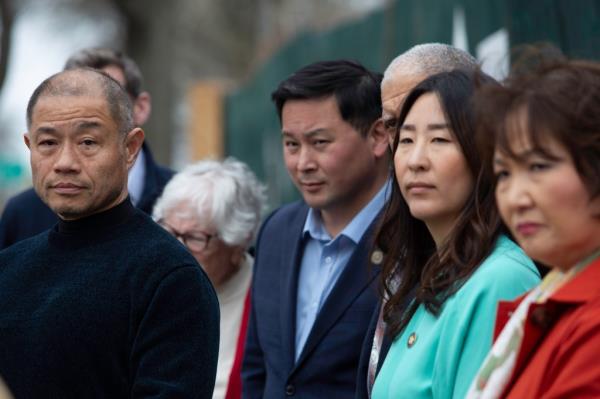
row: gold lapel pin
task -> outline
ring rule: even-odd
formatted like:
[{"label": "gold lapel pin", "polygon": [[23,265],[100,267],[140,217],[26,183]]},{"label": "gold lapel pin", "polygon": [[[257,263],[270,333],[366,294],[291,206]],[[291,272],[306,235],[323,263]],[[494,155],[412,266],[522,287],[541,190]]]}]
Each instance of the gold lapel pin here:
[{"label": "gold lapel pin", "polygon": [[371,257],[371,262],[378,265],[382,263],[383,259],[383,253],[380,249],[376,249],[372,252]]},{"label": "gold lapel pin", "polygon": [[408,338],[407,343],[407,347],[409,348],[413,347],[417,340],[417,336],[415,332],[412,332]]}]

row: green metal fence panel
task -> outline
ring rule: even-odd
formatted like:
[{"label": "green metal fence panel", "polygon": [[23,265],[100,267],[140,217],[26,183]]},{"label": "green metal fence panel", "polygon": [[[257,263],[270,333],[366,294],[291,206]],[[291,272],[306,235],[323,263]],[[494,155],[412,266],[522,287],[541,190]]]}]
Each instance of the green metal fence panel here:
[{"label": "green metal fence panel", "polygon": [[507,22],[510,35],[511,47],[526,43],[549,42],[557,46],[567,55],[575,58],[600,59],[600,0],[531,0],[525,1],[507,0],[509,17]]},{"label": "green metal fence panel", "polygon": [[462,0],[457,4],[463,7],[465,13],[467,33],[468,37],[469,49],[472,54],[475,54],[476,48],[479,43],[492,33],[506,27],[508,18],[508,10],[506,0],[489,0],[485,1],[477,0]]}]

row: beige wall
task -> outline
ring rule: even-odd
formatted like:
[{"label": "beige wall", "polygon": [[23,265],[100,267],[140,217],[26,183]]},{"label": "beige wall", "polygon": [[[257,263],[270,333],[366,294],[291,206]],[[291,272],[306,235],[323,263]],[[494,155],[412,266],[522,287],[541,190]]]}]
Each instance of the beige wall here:
[{"label": "beige wall", "polygon": [[190,146],[189,153],[191,162],[205,158],[222,158],[224,155],[224,97],[226,84],[220,81],[202,81],[192,85],[189,94],[189,98],[190,112],[188,133]]}]

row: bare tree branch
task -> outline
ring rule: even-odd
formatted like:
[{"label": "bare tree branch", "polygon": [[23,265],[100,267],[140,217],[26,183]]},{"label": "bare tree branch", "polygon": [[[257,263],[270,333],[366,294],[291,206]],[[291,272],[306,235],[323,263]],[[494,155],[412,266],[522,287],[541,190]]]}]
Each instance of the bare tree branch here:
[{"label": "bare tree branch", "polygon": [[14,11],[10,2],[10,0],[0,0],[0,16],[2,24],[0,38],[0,92],[2,88],[5,80],[7,71],[12,33],[12,27],[14,19]]}]

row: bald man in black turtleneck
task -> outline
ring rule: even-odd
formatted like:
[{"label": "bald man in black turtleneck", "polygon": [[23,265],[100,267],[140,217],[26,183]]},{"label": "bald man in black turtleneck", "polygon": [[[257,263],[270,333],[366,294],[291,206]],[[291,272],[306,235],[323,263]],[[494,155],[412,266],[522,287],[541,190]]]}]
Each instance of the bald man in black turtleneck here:
[{"label": "bald man in black turtleneck", "polygon": [[143,131],[133,125],[130,101],[120,85],[107,75],[93,70],[77,69],[51,76],[37,88],[29,101],[25,141],[30,150],[33,181],[37,194],[59,217],[59,224],[52,230],[14,245],[0,253],[0,374],[16,398],[50,397],[55,398],[210,398],[213,390],[218,350],[219,318],[216,296],[208,279],[195,260],[180,243],[130,203],[127,192],[127,170],[133,164],[144,139]]}]

